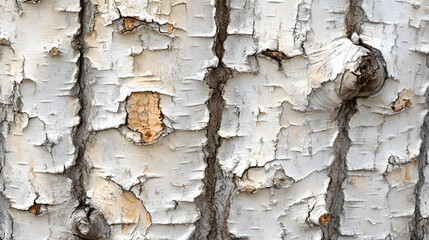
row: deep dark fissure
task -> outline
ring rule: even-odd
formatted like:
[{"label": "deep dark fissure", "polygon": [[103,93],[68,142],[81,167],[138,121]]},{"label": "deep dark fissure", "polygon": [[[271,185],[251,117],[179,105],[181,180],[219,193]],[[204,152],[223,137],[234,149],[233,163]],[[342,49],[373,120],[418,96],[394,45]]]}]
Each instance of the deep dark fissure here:
[{"label": "deep dark fissure", "polygon": [[333,149],[335,157],[329,169],[330,182],[328,186],[326,198],[326,207],[331,216],[331,221],[326,225],[321,227],[323,235],[323,239],[329,240],[336,239],[340,236],[340,225],[341,215],[343,211],[344,198],[344,194],[342,186],[347,177],[347,170],[346,157],[351,145],[351,141],[349,137],[349,122],[352,116],[357,112],[356,105],[356,98],[343,103],[337,115],[338,135],[334,143]]},{"label": "deep dark fissure", "polygon": [[[415,199],[415,208],[413,225],[411,227],[411,239],[416,240],[425,239],[426,236],[429,229],[429,225],[427,227],[428,219],[423,217],[420,208],[420,202],[422,189],[425,183],[425,169],[427,165],[427,159],[429,147],[429,141],[428,137],[429,131],[429,112],[424,119],[423,125],[421,128],[421,134],[420,134],[422,141],[419,154],[417,158],[418,164],[418,173],[419,177],[414,191]],[[429,89],[427,89],[425,95],[426,103],[426,107],[429,107]]]},{"label": "deep dark fissure", "polygon": [[221,125],[223,108],[225,103],[222,95],[224,86],[232,76],[233,72],[230,68],[226,67],[222,60],[225,52],[224,43],[227,37],[227,29],[229,22],[229,9],[227,0],[217,0],[215,4],[216,11],[214,17],[217,29],[213,47],[213,51],[219,60],[218,66],[209,70],[205,78],[206,83],[210,88],[212,92],[210,97],[206,104],[209,111],[209,121],[206,130],[207,144],[204,148],[207,166],[205,171],[204,186],[204,194],[197,199],[197,206],[200,211],[201,216],[196,225],[196,230],[192,238],[195,239],[232,239],[227,228],[227,219],[229,212],[230,197],[235,187],[231,176],[227,176],[222,170],[217,160],[217,152],[221,144],[222,140],[218,133]]},{"label": "deep dark fissure", "polygon": [[[72,180],[72,191],[79,203],[79,205],[74,212],[74,224],[73,235],[81,239],[96,239],[109,236],[110,230],[103,216],[96,210],[88,204],[84,185],[87,181],[90,169],[90,165],[85,159],[85,155],[86,145],[89,141],[92,134],[88,129],[88,115],[90,103],[90,99],[92,95],[91,90],[87,87],[91,77],[91,66],[88,59],[86,59],[84,55],[88,48],[85,43],[85,37],[91,30],[91,25],[95,10],[94,6],[90,0],[80,0],[81,10],[79,15],[80,25],[80,31],[73,41],[72,46],[79,52],[77,81],[72,91],[72,95],[78,99],[80,104],[80,109],[78,114],[80,118],[80,122],[73,130],[72,137],[73,143],[76,148],[75,162],[73,166],[65,170],[65,174]],[[88,232],[82,232],[80,227],[89,228]]]}]

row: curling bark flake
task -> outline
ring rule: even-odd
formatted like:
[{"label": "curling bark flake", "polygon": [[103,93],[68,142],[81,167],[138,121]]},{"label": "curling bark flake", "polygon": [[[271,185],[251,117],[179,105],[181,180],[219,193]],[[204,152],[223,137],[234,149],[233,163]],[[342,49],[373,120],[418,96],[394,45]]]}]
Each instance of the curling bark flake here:
[{"label": "curling bark flake", "polygon": [[429,1],[347,0],[322,1],[308,0],[159,0],[155,1],[131,0],[0,0],[0,130],[0,239],[349,239],[429,239],[427,223],[429,217],[428,116],[427,81],[429,77]]}]

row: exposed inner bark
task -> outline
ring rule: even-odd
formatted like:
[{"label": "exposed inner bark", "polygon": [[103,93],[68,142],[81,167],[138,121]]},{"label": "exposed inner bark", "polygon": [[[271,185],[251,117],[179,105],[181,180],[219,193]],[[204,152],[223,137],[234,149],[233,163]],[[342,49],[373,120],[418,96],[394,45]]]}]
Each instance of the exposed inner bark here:
[{"label": "exposed inner bark", "polygon": [[262,54],[274,59],[278,61],[280,61],[288,59],[288,58],[285,54],[278,51],[273,51],[275,50],[266,49],[268,50],[263,51]]},{"label": "exposed inner bark", "polygon": [[134,92],[128,99],[126,104],[127,118],[127,123],[129,128],[133,130],[141,133],[141,141],[145,143],[153,143],[159,136],[163,132],[162,114],[159,108],[159,94],[156,92]]}]

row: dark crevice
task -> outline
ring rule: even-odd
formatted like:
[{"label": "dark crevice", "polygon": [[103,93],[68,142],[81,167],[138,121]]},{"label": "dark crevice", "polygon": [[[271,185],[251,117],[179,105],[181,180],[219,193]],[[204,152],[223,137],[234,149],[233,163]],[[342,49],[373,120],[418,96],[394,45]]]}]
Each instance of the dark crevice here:
[{"label": "dark crevice", "polygon": [[[414,240],[427,239],[427,233],[429,230],[428,219],[423,217],[420,208],[420,202],[422,189],[425,184],[425,169],[427,165],[427,155],[429,148],[429,141],[428,137],[429,131],[429,113],[424,117],[424,122],[421,129],[421,134],[420,134],[422,141],[420,148],[420,152],[417,158],[418,162],[418,169],[419,179],[416,185],[414,193],[415,195],[415,210],[413,224],[411,227],[411,239]],[[426,102],[426,106],[429,107],[429,89],[427,89],[425,96]]]},{"label": "dark crevice", "polygon": [[[346,100],[341,106],[337,116],[337,121],[339,133],[334,143],[333,149],[335,157],[329,169],[329,173],[330,181],[326,197],[326,206],[328,211],[331,215],[331,221],[326,225],[321,227],[323,235],[323,239],[336,240],[341,236],[340,227],[341,217],[344,211],[344,193],[343,185],[348,176],[347,161],[347,154],[352,144],[349,134],[349,122],[351,118],[357,111],[356,99],[359,97],[367,97],[380,91],[384,84],[387,74],[384,59],[380,51],[366,44],[359,40],[359,45],[369,50],[369,55],[363,59],[359,71],[363,74],[359,76],[357,83],[360,88],[349,98],[342,98]],[[362,0],[350,0],[348,12],[346,18],[347,38],[352,39],[352,33],[361,34],[364,22],[367,21],[367,17],[362,7]],[[366,64],[365,59],[370,61]]]},{"label": "dark crevice", "polygon": [[363,0],[350,0],[348,12],[346,16],[346,29],[347,29],[346,33],[348,38],[351,38],[353,33],[361,34],[363,24],[368,21],[367,17],[362,7],[362,4]]},{"label": "dark crevice", "polygon": [[267,49],[263,51],[262,50],[262,54],[271,58],[279,62],[289,59],[286,54],[280,51]]},{"label": "dark crevice", "polygon": [[[8,210],[10,207],[10,203],[9,199],[6,198],[3,193],[4,189],[3,170],[4,165],[6,156],[5,141],[3,134],[0,134],[0,190],[0,239],[12,239],[13,227],[13,220]],[[5,122],[0,123],[3,125]]]},{"label": "dark crevice", "polygon": [[[411,235],[411,239],[416,240],[425,239],[429,228],[427,225],[428,220],[423,217],[420,211],[420,201],[422,189],[425,183],[425,169],[427,165],[427,152],[429,148],[429,142],[427,139],[429,128],[429,113],[425,117],[423,125],[421,129],[421,134],[422,143],[420,147],[420,152],[417,158],[418,162],[418,169],[419,179],[414,190],[415,200],[415,209],[413,222],[410,227]],[[350,0],[349,11],[346,18],[347,34],[348,38],[352,38],[353,33],[361,34],[363,24],[369,21],[362,7],[362,0]],[[363,42],[360,38],[358,44],[368,49],[373,56],[384,66],[385,76],[389,76],[385,67],[385,62],[381,53],[379,50]],[[426,106],[429,106],[429,90],[426,90],[425,99],[426,97]]]},{"label": "dark crevice", "polygon": [[348,134],[349,128],[349,122],[352,116],[357,112],[356,103],[356,98],[345,102],[341,106],[337,116],[337,121],[339,133],[334,143],[333,149],[335,156],[334,160],[331,165],[329,171],[330,182],[328,188],[326,198],[326,207],[331,216],[330,222],[326,225],[321,227],[323,235],[323,239],[330,240],[338,239],[340,235],[340,221],[343,210],[344,199],[343,184],[347,177],[347,171],[346,157],[351,145],[351,141]]},{"label": "dark crevice", "polygon": [[73,135],[73,143],[76,148],[75,160],[75,164],[64,172],[73,180],[73,192],[81,205],[84,205],[86,200],[86,196],[83,184],[87,173],[88,165],[84,159],[85,145],[89,138],[87,127],[88,120],[87,117],[87,107],[89,103],[86,96],[85,81],[86,83],[85,68],[86,70],[84,55],[85,48],[84,37],[87,33],[87,23],[91,20],[88,12],[90,8],[89,1],[81,0],[80,25],[80,32],[76,37],[73,43],[76,50],[78,50],[80,54],[78,61],[78,71],[77,82],[75,86],[72,90],[72,94],[79,100],[80,108],[78,115],[80,116],[80,122],[73,130],[72,137]]},{"label": "dark crevice", "polygon": [[91,140],[91,133],[88,129],[88,124],[90,101],[92,95],[91,90],[88,88],[92,72],[91,71],[89,60],[84,57],[84,53],[88,50],[85,44],[85,37],[91,30],[92,16],[94,16],[95,8],[90,0],[80,0],[81,8],[79,19],[80,19],[80,31],[71,44],[80,55],[77,63],[78,67],[77,81],[72,91],[72,95],[78,99],[80,104],[80,109],[78,114],[80,117],[80,123],[72,131],[73,143],[76,148],[75,161],[73,166],[65,170],[65,174],[72,180],[72,193],[79,203],[74,212],[74,219],[73,234],[81,239],[98,239],[98,236],[108,236],[110,230],[102,215],[88,205],[85,187],[91,167],[89,162],[87,162],[84,155],[87,143]]},{"label": "dark crevice", "polygon": [[[19,84],[15,82],[13,84],[12,93],[9,100],[10,104],[0,103],[0,131],[1,129],[0,138],[0,239],[13,240],[14,222],[9,210],[11,208],[11,204],[10,199],[7,198],[3,192],[5,190],[5,186],[3,173],[3,169],[5,165],[6,157],[5,135],[9,130],[9,124],[15,122],[15,117],[17,113],[22,113],[22,105],[21,96],[19,90]],[[6,45],[2,47],[9,47],[14,51],[10,46],[9,41],[4,38],[0,40],[0,45]],[[0,49],[0,59],[2,54],[3,49]]]},{"label": "dark crevice", "polygon": [[233,70],[225,66],[222,60],[225,52],[224,43],[227,37],[227,27],[229,23],[229,14],[230,10],[228,6],[227,0],[217,0],[215,5],[216,9],[215,16],[215,21],[217,28],[213,49],[214,53],[219,59],[218,67],[210,69],[206,76],[205,80],[212,92],[211,96],[207,103],[210,114],[207,129],[207,144],[204,148],[207,166],[205,171],[204,188],[204,194],[197,199],[197,207],[199,208],[201,216],[196,225],[196,231],[191,239],[233,239],[228,230],[227,223],[227,218],[229,213],[230,197],[235,187],[231,176],[226,176],[218,162],[216,156],[222,140],[218,134],[221,124],[223,108],[224,108],[223,87],[233,75]]}]

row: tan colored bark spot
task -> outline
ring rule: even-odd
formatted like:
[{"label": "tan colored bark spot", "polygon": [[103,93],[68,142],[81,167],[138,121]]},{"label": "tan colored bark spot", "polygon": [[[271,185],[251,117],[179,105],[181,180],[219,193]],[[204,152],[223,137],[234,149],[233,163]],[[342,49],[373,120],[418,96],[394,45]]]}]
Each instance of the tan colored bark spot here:
[{"label": "tan colored bark spot", "polygon": [[406,167],[406,170],[404,180],[409,181],[410,181],[410,167],[412,167],[408,164]]},{"label": "tan colored bark spot", "polygon": [[390,184],[401,184],[405,182],[417,182],[418,176],[418,163],[417,161],[413,161],[405,164],[400,167],[396,168],[387,174],[386,177]]},{"label": "tan colored bark spot", "polygon": [[126,110],[128,114],[127,119],[127,123],[129,128],[133,130],[141,133],[141,138],[142,142],[147,143],[151,143],[155,141],[163,130],[162,120],[163,116],[159,108],[159,94],[156,92],[134,92],[128,99],[126,105]]},{"label": "tan colored bark spot", "polygon": [[319,219],[319,223],[323,226],[325,226],[327,224],[331,221],[331,215],[329,214],[325,214],[321,215]]},{"label": "tan colored bark spot", "polygon": [[71,45],[73,49],[77,50],[81,49],[81,45],[77,42],[76,41],[72,41]]},{"label": "tan colored bark spot", "polygon": [[245,186],[244,187],[245,191],[249,193],[255,192],[257,189],[256,188],[252,186],[247,185]]},{"label": "tan colored bark spot", "polygon": [[267,49],[268,50],[263,51],[262,54],[274,59],[280,61],[287,59],[288,57],[284,54],[278,51],[275,51]]},{"label": "tan colored bark spot", "polygon": [[29,212],[35,215],[40,215],[41,213],[41,206],[38,204],[36,204],[34,205],[29,208]]},{"label": "tan colored bark spot", "polygon": [[59,51],[57,47],[52,47],[49,52],[50,55],[53,56],[57,56],[59,53]]},{"label": "tan colored bark spot", "polygon": [[127,219],[133,219],[134,222],[137,222],[140,214],[141,213],[135,210],[139,208],[140,208],[141,202],[139,199],[137,199],[133,193],[126,191],[125,191],[123,195],[123,205],[122,209],[123,209],[122,213],[124,218]]},{"label": "tan colored bark spot", "polygon": [[134,29],[135,27],[134,25],[135,19],[131,18],[125,18],[124,20],[124,24],[125,30],[130,31]]},{"label": "tan colored bark spot", "polygon": [[122,188],[114,182],[105,179],[101,177],[92,176],[89,185],[89,189],[91,189],[92,195],[90,200],[92,205],[100,211],[109,225],[115,224],[123,226],[122,230],[123,234],[131,235],[134,230],[141,229],[144,235],[151,224],[151,216],[144,206],[142,201],[133,193]]},{"label": "tan colored bark spot", "polygon": [[174,29],[174,26],[172,24],[168,24],[168,34],[172,34]]},{"label": "tan colored bark spot", "polygon": [[393,102],[391,107],[394,112],[398,112],[411,106],[412,104],[411,100],[414,96],[415,95],[413,91],[414,90],[407,89],[409,90],[402,90],[399,94],[397,99]]},{"label": "tan colored bark spot", "polygon": [[5,38],[1,38],[0,43],[2,45],[8,45],[8,40]]}]

